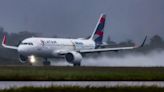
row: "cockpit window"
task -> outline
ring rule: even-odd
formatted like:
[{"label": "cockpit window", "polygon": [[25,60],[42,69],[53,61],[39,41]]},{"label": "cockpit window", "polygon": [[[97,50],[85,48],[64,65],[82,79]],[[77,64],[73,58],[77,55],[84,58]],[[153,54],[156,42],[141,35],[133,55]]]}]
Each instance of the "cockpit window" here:
[{"label": "cockpit window", "polygon": [[33,45],[33,43],[29,43],[23,42],[25,43],[21,43],[21,45]]}]

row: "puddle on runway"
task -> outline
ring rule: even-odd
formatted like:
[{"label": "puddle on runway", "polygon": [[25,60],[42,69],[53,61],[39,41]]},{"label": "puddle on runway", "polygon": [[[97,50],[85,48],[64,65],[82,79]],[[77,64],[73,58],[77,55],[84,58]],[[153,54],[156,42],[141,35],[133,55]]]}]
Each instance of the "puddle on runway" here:
[{"label": "puddle on runway", "polygon": [[11,88],[28,86],[41,87],[57,86],[77,86],[84,87],[88,86],[93,87],[108,87],[123,86],[151,86],[164,87],[164,82],[162,81],[29,81],[31,82],[23,81],[1,81],[0,84],[0,89],[6,89]]}]

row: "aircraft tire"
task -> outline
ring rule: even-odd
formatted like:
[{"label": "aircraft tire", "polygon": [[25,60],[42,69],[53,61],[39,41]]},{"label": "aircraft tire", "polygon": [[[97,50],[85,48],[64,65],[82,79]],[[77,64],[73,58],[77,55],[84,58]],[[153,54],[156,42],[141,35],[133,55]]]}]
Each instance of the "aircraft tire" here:
[{"label": "aircraft tire", "polygon": [[78,63],[73,64],[74,67],[78,67],[82,64]]},{"label": "aircraft tire", "polygon": [[43,65],[46,66],[50,66],[51,64],[51,62],[49,61],[43,61]]}]

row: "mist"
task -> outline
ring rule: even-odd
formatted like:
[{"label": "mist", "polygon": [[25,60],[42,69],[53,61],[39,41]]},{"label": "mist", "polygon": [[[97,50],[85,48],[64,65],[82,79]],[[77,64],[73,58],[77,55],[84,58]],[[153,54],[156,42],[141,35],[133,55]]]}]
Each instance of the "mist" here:
[{"label": "mist", "polygon": [[135,53],[130,54],[130,53],[120,57],[112,57],[104,56],[94,59],[93,58],[85,59],[83,60],[82,65],[87,66],[125,66],[132,67],[130,66],[139,67],[154,67],[159,66],[157,67],[164,66],[164,60],[163,62],[164,55],[164,51],[153,51],[147,54]]},{"label": "mist", "polygon": [[[152,51],[146,54],[136,53],[132,53],[126,54],[122,56],[117,56],[119,57],[115,56],[114,57],[112,56],[104,56],[104,55],[94,58],[86,58],[84,56],[81,64],[83,66],[98,66],[102,67],[100,66],[106,67],[104,66],[119,67],[160,67],[164,66],[164,60],[163,62],[164,56],[164,51],[160,51],[156,50],[154,51]],[[71,66],[73,65],[68,63],[64,60],[60,60],[62,61],[55,62],[54,61],[52,65],[63,66]]]}]

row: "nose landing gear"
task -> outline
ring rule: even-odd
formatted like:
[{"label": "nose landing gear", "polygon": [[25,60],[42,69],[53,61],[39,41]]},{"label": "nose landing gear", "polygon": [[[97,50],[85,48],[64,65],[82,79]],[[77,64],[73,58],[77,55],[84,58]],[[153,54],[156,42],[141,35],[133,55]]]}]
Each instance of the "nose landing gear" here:
[{"label": "nose landing gear", "polygon": [[45,58],[44,62],[43,60],[43,65],[46,66],[50,66],[51,64],[50,60],[49,62],[47,58]]}]

